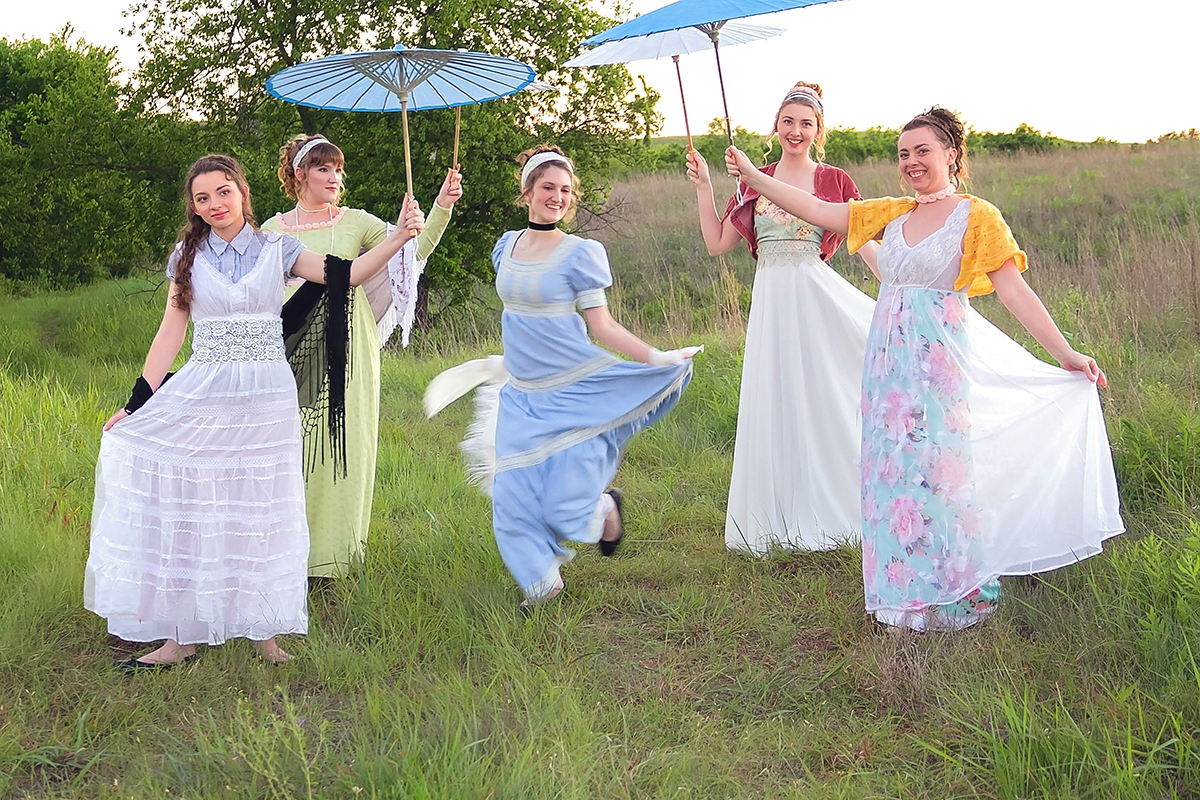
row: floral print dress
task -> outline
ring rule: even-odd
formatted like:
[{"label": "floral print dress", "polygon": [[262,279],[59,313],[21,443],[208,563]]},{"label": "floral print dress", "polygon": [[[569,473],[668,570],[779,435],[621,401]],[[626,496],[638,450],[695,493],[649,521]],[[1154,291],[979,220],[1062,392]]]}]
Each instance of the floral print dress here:
[{"label": "floral print dress", "polygon": [[971,201],[962,198],[941,229],[911,247],[903,237],[908,213],[887,224],[878,261],[882,284],[869,334],[862,383],[862,547],[866,606],[881,622],[918,629],[967,627],[990,613],[999,598],[1000,585],[987,556],[977,496],[972,448],[967,293],[952,289],[960,268]]}]

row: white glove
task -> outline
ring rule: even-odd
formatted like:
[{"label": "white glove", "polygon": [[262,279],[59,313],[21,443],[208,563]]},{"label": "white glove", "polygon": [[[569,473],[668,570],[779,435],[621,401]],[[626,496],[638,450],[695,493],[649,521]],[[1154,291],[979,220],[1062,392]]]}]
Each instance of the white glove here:
[{"label": "white glove", "polygon": [[648,364],[656,366],[661,366],[678,364],[692,357],[696,354],[704,351],[704,345],[701,345],[666,351],[661,351],[655,348],[649,348]]}]

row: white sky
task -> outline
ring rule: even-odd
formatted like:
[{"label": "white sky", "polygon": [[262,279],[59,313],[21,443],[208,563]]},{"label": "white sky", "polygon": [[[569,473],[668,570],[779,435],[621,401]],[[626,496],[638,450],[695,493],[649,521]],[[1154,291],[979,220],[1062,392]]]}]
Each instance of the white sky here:
[{"label": "white sky", "polygon": [[[788,29],[782,37],[724,49],[722,62],[733,124],[765,131],[783,94],[797,79],[819,82],[824,90],[828,124],[835,127],[897,127],[933,103],[957,110],[978,130],[1009,131],[1022,122],[1066,138],[1087,141],[1101,136],[1124,141],[1143,141],[1173,130],[1200,127],[1200,92],[1195,85],[1200,6],[1192,0],[845,0],[745,21]],[[68,22],[89,42],[118,48],[122,62],[131,67],[137,62],[136,43],[118,34],[129,0],[13,0],[0,16],[0,38],[45,37]],[[710,119],[722,114],[714,61],[708,52],[681,57],[693,133],[704,131]],[[670,59],[629,65],[663,95],[658,107],[666,116],[665,134],[684,133],[675,74]],[[668,0],[628,0],[636,13],[650,11]]]}]

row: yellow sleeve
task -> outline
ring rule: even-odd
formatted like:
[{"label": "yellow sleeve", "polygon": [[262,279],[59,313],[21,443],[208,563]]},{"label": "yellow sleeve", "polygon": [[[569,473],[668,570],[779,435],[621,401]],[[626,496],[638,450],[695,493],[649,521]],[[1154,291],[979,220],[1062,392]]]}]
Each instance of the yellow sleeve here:
[{"label": "yellow sleeve", "polygon": [[884,229],[889,222],[912,209],[916,203],[910,198],[888,198],[865,200],[849,200],[849,219],[847,241],[848,250],[852,254],[856,252],[869,241],[880,239]]},{"label": "yellow sleeve", "polygon": [[428,258],[439,243],[447,227],[452,215],[452,209],[442,208],[435,200],[432,205],[423,230],[418,236],[416,242],[416,258],[423,261]]},{"label": "yellow sleeve", "polygon": [[1009,227],[996,207],[984,200],[968,195],[971,203],[967,232],[964,238],[962,266],[954,285],[955,290],[967,289],[968,296],[979,296],[995,290],[987,274],[1000,268],[1011,259],[1015,262],[1019,271],[1024,272],[1028,266],[1026,254],[1019,248]]}]

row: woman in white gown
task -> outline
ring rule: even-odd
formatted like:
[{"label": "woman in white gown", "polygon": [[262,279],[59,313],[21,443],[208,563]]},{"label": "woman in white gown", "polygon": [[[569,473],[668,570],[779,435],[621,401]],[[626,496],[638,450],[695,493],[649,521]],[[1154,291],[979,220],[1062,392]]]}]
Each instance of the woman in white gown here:
[{"label": "woman in white gown", "polygon": [[[281,312],[285,281],[293,276],[341,290],[348,300],[350,288],[379,271],[424,224],[419,209],[409,200],[403,224],[373,249],[351,262],[312,253],[295,239],[255,230],[248,187],[241,165],[231,157],[211,154],[194,163],[186,180],[187,220],[167,269],[171,281],[166,310],[129,404],[105,423],[97,467],[90,550],[85,573],[85,607],[107,620],[109,633],[136,643],[166,639],[159,649],[119,664],[126,671],[161,668],[192,658],[197,643],[220,644],[233,636],[255,640],[263,657],[276,662],[290,658],[274,640],[278,634],[305,633],[308,541],[301,454],[301,428],[296,382],[285,355]],[[194,327],[191,359],[169,380],[167,372],[182,345],[190,318]]]},{"label": "woman in white gown", "polygon": [[[725,536],[728,549],[763,554],[776,547],[822,551],[857,539],[859,531],[858,418],[859,377],[874,302],[824,263],[839,247],[845,236],[810,225],[786,212],[742,183],[722,218],[717,216],[707,164],[694,150],[689,153],[688,175],[696,186],[702,232],[710,255],[726,254],[744,238],[757,262],[746,340]],[[826,132],[820,86],[799,82],[787,93],[776,114],[774,128],[783,148],[781,160],[764,168],[763,172],[834,203],[860,198],[855,185],[846,172],[813,159],[822,157]],[[860,251],[864,261],[873,266],[874,244]]]},{"label": "woman in white gown", "polygon": [[[730,172],[790,211],[832,230],[847,233],[850,250],[881,237],[878,263],[882,285],[871,326],[861,384],[862,443],[861,458],[862,553],[866,608],[882,624],[919,630],[965,628],[990,615],[1000,598],[1000,575],[1034,573],[1061,567],[1101,552],[1103,540],[1122,531],[1114,469],[1097,390],[1106,381],[1095,360],[1073,349],[1021,275],[1028,262],[997,209],[985,201],[957,191],[966,174],[964,126],[951,111],[935,108],[910,120],[897,140],[901,177],[917,196],[831,204],[759,172],[734,147],[726,154]],[[1063,369],[1041,362],[969,308],[968,297],[993,292]]]}]

